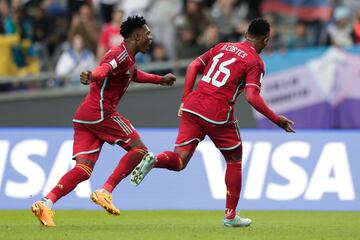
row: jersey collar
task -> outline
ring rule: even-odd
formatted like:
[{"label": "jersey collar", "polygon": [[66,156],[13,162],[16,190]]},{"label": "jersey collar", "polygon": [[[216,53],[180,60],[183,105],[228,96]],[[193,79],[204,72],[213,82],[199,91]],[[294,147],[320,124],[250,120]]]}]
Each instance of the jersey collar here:
[{"label": "jersey collar", "polygon": [[135,62],[135,59],[133,55],[131,55],[130,51],[129,51],[125,42],[124,40],[123,45],[129,57],[132,62]]},{"label": "jersey collar", "polygon": [[255,53],[258,55],[257,51],[256,50],[252,44],[248,41],[244,41],[243,44],[250,49]]}]

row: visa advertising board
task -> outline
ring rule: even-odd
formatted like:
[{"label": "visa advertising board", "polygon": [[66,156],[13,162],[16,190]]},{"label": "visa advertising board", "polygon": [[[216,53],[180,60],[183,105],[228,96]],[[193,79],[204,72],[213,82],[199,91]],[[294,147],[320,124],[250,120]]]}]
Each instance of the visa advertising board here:
[{"label": "visa advertising board", "polygon": [[[277,130],[247,130],[240,131],[243,142],[243,182],[239,209],[251,210],[360,210],[360,178],[358,173],[360,168],[359,158],[360,154],[360,131],[335,131],[303,130],[291,135]],[[0,209],[28,209],[32,203],[47,194],[57,183],[61,176],[75,164],[71,159],[73,130],[69,128],[0,128]],[[209,139],[205,139],[198,147],[186,169],[180,172],[157,169],[152,170],[140,186],[132,187],[128,178],[124,179],[113,192],[114,203],[121,209],[127,210],[162,209],[224,209],[226,188],[224,181],[225,162],[220,153]],[[93,190],[100,188],[125,152],[119,147],[105,144],[90,180],[82,183],[71,193],[56,204],[56,209],[100,209],[88,199]],[[158,153],[164,150],[172,150],[178,129],[138,129],[144,142],[152,152]]]}]

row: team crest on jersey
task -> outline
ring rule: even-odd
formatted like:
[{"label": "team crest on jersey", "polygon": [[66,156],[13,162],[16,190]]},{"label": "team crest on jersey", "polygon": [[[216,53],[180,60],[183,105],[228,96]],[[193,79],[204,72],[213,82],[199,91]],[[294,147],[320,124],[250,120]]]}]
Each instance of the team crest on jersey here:
[{"label": "team crest on jersey", "polygon": [[117,66],[117,63],[115,59],[112,59],[110,62],[110,64],[114,70]]}]

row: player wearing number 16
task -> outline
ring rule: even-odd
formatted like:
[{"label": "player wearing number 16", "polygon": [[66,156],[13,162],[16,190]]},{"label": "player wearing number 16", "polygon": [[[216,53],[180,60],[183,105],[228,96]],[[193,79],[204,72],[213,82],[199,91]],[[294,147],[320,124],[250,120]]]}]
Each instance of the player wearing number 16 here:
[{"label": "player wearing number 16", "polygon": [[[202,141],[207,134],[223,155],[226,161],[225,183],[227,188],[225,216],[222,223],[227,227],[235,227],[250,226],[251,220],[247,218],[242,218],[236,214],[236,209],[240,195],[242,178],[242,144],[233,108],[238,95],[245,90],[246,100],[258,111],[287,132],[294,132],[292,126],[293,122],[282,116],[275,114],[266,104],[260,95],[261,81],[264,75],[264,64],[259,55],[263,48],[268,44],[270,27],[268,22],[262,19],[255,19],[250,23],[246,35],[246,41],[237,43],[226,42],[218,44],[200,56],[189,65],[186,75],[182,103],[179,110],[179,116],[181,116],[179,132],[177,137],[174,151],[165,151],[154,157],[149,155],[133,170],[131,180],[133,185],[138,185],[152,168],[165,168],[170,170],[179,171],[185,168],[200,141]],[[203,74],[195,91],[193,87],[198,73]]]}]

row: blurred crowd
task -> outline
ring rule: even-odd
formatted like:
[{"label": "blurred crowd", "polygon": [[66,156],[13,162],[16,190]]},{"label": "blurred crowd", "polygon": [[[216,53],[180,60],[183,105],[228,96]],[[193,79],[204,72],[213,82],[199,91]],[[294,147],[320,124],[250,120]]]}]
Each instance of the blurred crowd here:
[{"label": "blurred crowd", "polygon": [[[261,11],[261,5],[266,0],[0,0],[0,76],[26,76],[46,71],[54,71],[60,80],[52,84],[67,86],[77,85],[79,73],[83,70],[94,68],[102,55],[110,48],[119,44],[123,39],[119,33],[121,23],[127,16],[137,14],[145,16],[153,34],[154,42],[150,53],[145,55],[140,54],[136,56],[138,63],[145,63],[194,58],[220,41],[243,41],[245,31],[250,20],[261,16],[267,19],[271,25],[271,40],[266,50],[268,54],[275,51],[285,51],[289,49],[333,45],[339,47],[347,47],[360,43],[360,0],[328,0],[332,9],[332,15],[328,20],[318,19],[306,20],[292,16],[280,14],[275,11]],[[26,90],[38,87],[30,82],[25,84],[0,84],[0,91]]]}]

